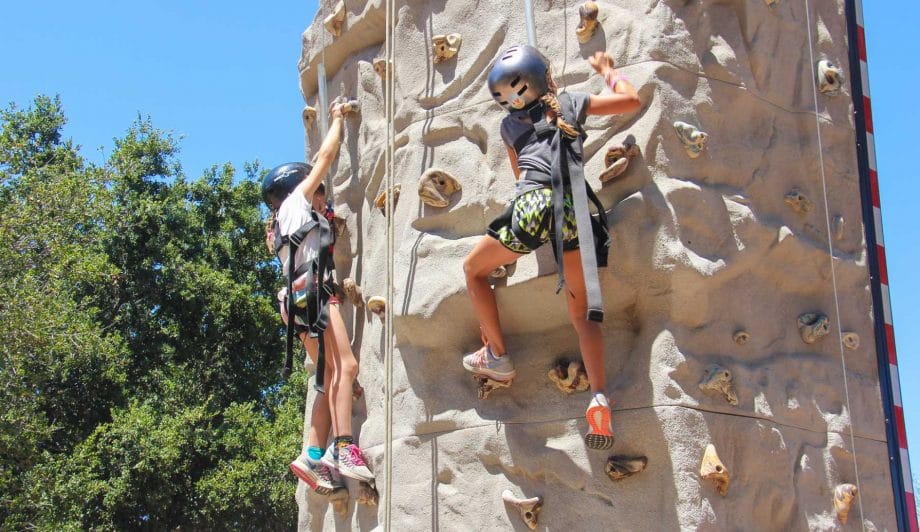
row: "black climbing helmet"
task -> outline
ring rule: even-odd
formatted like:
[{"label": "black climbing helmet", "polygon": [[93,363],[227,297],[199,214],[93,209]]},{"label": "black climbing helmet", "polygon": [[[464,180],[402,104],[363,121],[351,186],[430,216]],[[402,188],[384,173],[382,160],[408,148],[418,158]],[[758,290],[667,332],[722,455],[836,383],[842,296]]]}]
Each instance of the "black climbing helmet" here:
[{"label": "black climbing helmet", "polygon": [[534,102],[548,92],[547,73],[549,66],[548,60],[534,47],[527,45],[518,45],[510,48],[503,52],[494,62],[488,76],[488,87],[492,96],[501,106],[510,111],[522,109]]},{"label": "black climbing helmet", "polygon": [[275,209],[279,208],[284,199],[292,192],[301,181],[307,177],[312,169],[311,165],[301,162],[284,163],[274,168],[263,177],[262,182],[262,195],[264,203],[271,209]]}]

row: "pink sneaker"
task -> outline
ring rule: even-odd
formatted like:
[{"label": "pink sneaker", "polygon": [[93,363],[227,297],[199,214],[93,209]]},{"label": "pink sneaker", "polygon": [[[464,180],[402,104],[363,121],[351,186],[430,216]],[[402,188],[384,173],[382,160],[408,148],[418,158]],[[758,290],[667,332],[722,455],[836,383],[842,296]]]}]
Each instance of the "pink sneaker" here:
[{"label": "pink sneaker", "polygon": [[367,466],[362,450],[356,444],[349,444],[336,450],[333,443],[326,451],[321,460],[323,464],[333,468],[340,474],[356,480],[373,483],[375,478],[373,474]]}]

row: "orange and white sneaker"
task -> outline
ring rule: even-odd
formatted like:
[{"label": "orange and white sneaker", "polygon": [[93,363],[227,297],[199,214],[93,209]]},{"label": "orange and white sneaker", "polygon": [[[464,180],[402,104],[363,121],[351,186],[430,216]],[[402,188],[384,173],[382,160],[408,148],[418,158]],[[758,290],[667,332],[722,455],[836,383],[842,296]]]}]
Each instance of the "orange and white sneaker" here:
[{"label": "orange and white sneaker", "polygon": [[612,429],[611,415],[609,405],[606,397],[603,394],[599,393],[594,395],[586,411],[586,416],[589,427],[589,432],[584,436],[585,445],[589,448],[597,450],[606,450],[612,447],[615,439]]}]

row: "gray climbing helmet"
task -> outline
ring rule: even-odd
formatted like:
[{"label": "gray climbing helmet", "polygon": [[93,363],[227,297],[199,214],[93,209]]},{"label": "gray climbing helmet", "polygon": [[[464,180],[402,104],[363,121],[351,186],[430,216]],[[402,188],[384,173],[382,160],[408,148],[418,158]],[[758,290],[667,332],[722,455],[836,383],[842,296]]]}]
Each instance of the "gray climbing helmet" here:
[{"label": "gray climbing helmet", "polygon": [[510,48],[503,52],[494,62],[488,76],[488,88],[494,99],[503,107],[509,111],[520,110],[535,102],[549,90],[547,82],[548,60],[534,47],[527,45],[518,45]]}]

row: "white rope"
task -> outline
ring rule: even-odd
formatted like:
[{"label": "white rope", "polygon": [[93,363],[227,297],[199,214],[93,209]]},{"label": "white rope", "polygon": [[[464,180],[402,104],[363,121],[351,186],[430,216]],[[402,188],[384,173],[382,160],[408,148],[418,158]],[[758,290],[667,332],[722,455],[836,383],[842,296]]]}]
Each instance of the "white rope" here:
[{"label": "white rope", "polygon": [[[844,389],[850,425],[850,436],[853,459],[855,479],[858,493],[862,493],[859,474],[855,438],[855,427],[848,386],[846,360],[842,338],[842,326],[840,316],[840,309],[831,226],[826,177],[821,130],[821,124],[818,109],[818,92],[816,83],[812,83],[816,124],[816,131],[821,172],[823,199],[824,203],[829,257],[831,269],[836,319],[837,336],[843,374]],[[816,64],[814,52],[809,0],[804,0],[805,6],[811,69]],[[865,516],[862,503],[862,497],[857,497],[860,511],[861,525],[865,532]]]},{"label": "white rope", "polygon": [[385,155],[385,192],[386,196],[385,215],[387,225],[386,236],[386,299],[384,329],[385,341],[385,371],[386,375],[385,420],[385,471],[384,494],[385,501],[383,527],[385,531],[391,531],[393,498],[392,481],[393,465],[393,312],[394,292],[393,288],[394,268],[394,231],[395,203],[393,195],[394,157],[395,140],[394,127],[394,85],[395,69],[391,65],[395,64],[394,40],[395,32],[395,0],[386,0],[385,72],[384,79],[386,126],[387,137]]}]

